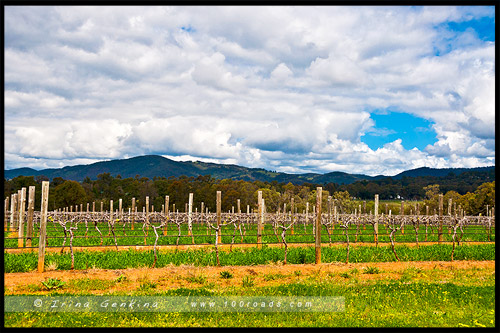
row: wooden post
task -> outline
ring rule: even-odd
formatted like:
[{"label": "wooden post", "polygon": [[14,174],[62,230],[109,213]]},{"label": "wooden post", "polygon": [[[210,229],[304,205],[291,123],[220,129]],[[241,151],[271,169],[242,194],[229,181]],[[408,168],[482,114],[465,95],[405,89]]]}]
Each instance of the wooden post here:
[{"label": "wooden post", "polygon": [[164,209],[166,221],[165,225],[163,229],[163,234],[166,235],[167,235],[167,231],[168,227],[167,225],[169,217],[169,196],[167,195],[166,194],[165,199]]},{"label": "wooden post", "polygon": [[257,246],[259,249],[262,248],[262,233],[263,215],[263,206],[262,202],[263,200],[262,195],[262,191],[258,191],[258,216],[257,235]]},{"label": "wooden post", "polygon": [[315,233],[315,264],[320,264],[321,262],[321,220],[322,198],[322,187],[317,187],[316,200],[316,210]]},{"label": "wooden post", "polygon": [[11,201],[10,220],[10,231],[14,231],[15,229],[15,215],[17,204],[17,194],[12,194],[11,197]]},{"label": "wooden post", "polygon": [[111,224],[115,223],[113,221],[113,201],[111,198],[110,203],[110,209],[109,207],[110,215],[110,224]]},{"label": "wooden post", "polygon": [[19,248],[24,247],[24,214],[25,210],[26,194],[26,188],[24,187],[21,189],[21,193],[19,201],[19,210],[18,227],[19,225],[18,232],[18,246]]},{"label": "wooden post", "polygon": [[119,219],[121,223],[123,220],[123,215],[122,204],[122,200],[120,197],[119,202],[119,207],[118,209]]},{"label": "wooden post", "polygon": [[188,235],[192,235],[192,217],[193,199],[193,193],[189,193],[189,197],[188,204],[187,208],[188,208],[187,212],[188,222]]},{"label": "wooden post", "polygon": [[[331,210],[332,206],[332,196],[328,196],[327,201],[327,209],[328,219],[328,223],[329,225],[332,221],[332,214]],[[330,230],[334,231],[333,230],[333,222],[331,226],[330,225]]]},{"label": "wooden post", "polygon": [[192,244],[195,244],[193,232],[192,219],[193,201],[193,193],[189,193],[188,210],[188,234],[191,235],[192,240]]},{"label": "wooden post", "polygon": [[442,232],[443,222],[442,218],[443,212],[443,194],[439,194],[439,217],[438,236],[438,243],[442,243],[443,241],[443,236]]},{"label": "wooden post", "polygon": [[294,233],[294,224],[293,226],[295,215],[294,217],[295,211],[294,199],[292,196],[291,201],[291,221],[292,225],[290,231],[291,235],[295,234]]},{"label": "wooden post", "polygon": [[[405,215],[404,208],[404,200],[402,200],[401,203],[400,215],[403,216]],[[401,233],[404,234],[404,224],[401,228]]]},{"label": "wooden post", "polygon": [[262,247],[262,235],[264,231],[264,218],[267,211],[266,209],[265,200],[266,199],[262,198],[262,208],[259,220],[260,227],[261,243],[261,249]]},{"label": "wooden post", "polygon": [[146,196],[145,201],[145,207],[146,221],[147,226],[149,223],[149,196]]},{"label": "wooden post", "polygon": [[[305,218],[305,224],[306,226],[308,222],[309,206],[309,202],[306,202]],[[305,232],[306,234],[306,230],[305,228]]]},{"label": "wooden post", "polygon": [[378,217],[379,199],[379,194],[375,194],[375,199],[374,197],[375,202],[374,211],[374,226],[375,242],[378,247],[378,232],[379,234],[378,225]]},{"label": "wooden post", "polygon": [[[452,225],[451,224],[452,207],[452,198],[449,198],[448,203],[448,216],[449,221],[448,228],[448,234],[451,234]],[[488,207],[487,208],[488,210]]]},{"label": "wooden post", "polygon": [[[217,191],[216,194],[216,208],[217,224],[218,229],[221,223],[221,191]],[[219,230],[217,239],[217,243],[221,244],[221,230]]]},{"label": "wooden post", "polygon": [[19,228],[19,213],[21,205],[21,194],[22,190],[18,190],[16,204],[15,222],[15,227],[17,231]]},{"label": "wooden post", "polygon": [[7,213],[9,210],[9,197],[7,197],[4,202],[5,206],[4,207],[4,231],[7,232],[8,230],[8,220]]},{"label": "wooden post", "polygon": [[41,210],[41,214],[40,229],[39,240],[38,263],[38,272],[40,273],[44,272],[45,247],[46,241],[46,236],[47,214],[48,207],[49,185],[49,181],[42,181],[42,187]]},{"label": "wooden post", "polygon": [[132,199],[132,205],[131,209],[132,213],[131,220],[131,230],[134,230],[135,217],[136,213],[136,200],[134,196]]},{"label": "wooden post", "polygon": [[31,247],[32,244],[33,228],[34,204],[35,196],[35,186],[29,186],[28,201],[28,209],[27,220],[26,243],[26,247]]},{"label": "wooden post", "polygon": [[[333,203],[333,224],[335,224],[338,220],[337,205],[335,204],[336,200],[334,200]],[[334,229],[332,225],[332,233]]]}]

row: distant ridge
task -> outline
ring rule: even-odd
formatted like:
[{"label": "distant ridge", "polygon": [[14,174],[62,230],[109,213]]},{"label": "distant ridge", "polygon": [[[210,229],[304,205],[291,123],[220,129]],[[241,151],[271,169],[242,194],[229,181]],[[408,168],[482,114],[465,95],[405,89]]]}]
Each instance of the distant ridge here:
[{"label": "distant ridge", "polygon": [[443,177],[452,172],[456,175],[465,172],[487,172],[495,169],[495,166],[472,168],[456,168],[436,169],[425,167],[405,171],[395,176],[370,176],[359,174],[350,174],[342,172],[332,172],[324,174],[311,173],[299,174],[292,174],[270,171],[260,168],[249,168],[236,165],[210,163],[195,161],[178,162],[158,155],[144,155],[130,158],[99,162],[86,165],[69,166],[56,169],[35,170],[31,168],[21,168],[3,171],[5,179],[10,179],[20,176],[35,176],[44,175],[51,180],[57,176],[67,180],[83,181],[86,177],[95,180],[99,174],[109,173],[114,177],[120,175],[123,179],[137,176],[152,179],[156,177],[178,177],[182,176],[193,177],[204,175],[209,175],[217,179],[227,179],[271,182],[301,184],[306,183],[327,184],[325,183],[349,184],[362,180],[376,180],[384,178],[400,179],[404,177],[411,177],[428,176]]},{"label": "distant ridge", "polygon": [[413,177],[426,176],[443,177],[447,176],[451,173],[458,175],[462,173],[471,171],[478,172],[486,172],[495,168],[493,165],[488,167],[466,168],[455,168],[435,169],[427,167],[423,167],[415,169],[404,171],[397,175],[392,177],[392,178],[396,179],[400,179],[404,177]]}]

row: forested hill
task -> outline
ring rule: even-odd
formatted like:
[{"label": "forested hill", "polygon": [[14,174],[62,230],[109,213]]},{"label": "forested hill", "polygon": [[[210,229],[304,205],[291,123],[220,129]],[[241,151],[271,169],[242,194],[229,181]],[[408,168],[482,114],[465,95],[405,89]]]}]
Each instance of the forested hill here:
[{"label": "forested hill", "polygon": [[209,175],[216,179],[231,179],[235,180],[289,183],[300,185],[305,183],[316,184],[352,184],[359,181],[379,182],[385,179],[395,179],[400,180],[406,177],[440,177],[457,176],[464,173],[472,173],[485,181],[490,181],[494,180],[495,167],[448,169],[421,168],[405,171],[393,177],[379,176],[370,176],[359,174],[350,174],[342,172],[334,172],[323,174],[312,173],[300,174],[290,174],[265,170],[258,168],[250,168],[234,165],[199,162],[180,162],[156,155],[147,155],[130,158],[100,162],[86,165],[69,166],[57,169],[36,170],[29,168],[22,168],[4,171],[4,178],[8,180],[20,176],[44,176],[51,180],[57,177],[67,180],[83,181],[87,177],[94,181],[99,174],[108,173],[114,177],[120,175],[122,179],[139,176],[151,179],[158,177],[178,177],[182,176],[195,177],[202,175]]}]

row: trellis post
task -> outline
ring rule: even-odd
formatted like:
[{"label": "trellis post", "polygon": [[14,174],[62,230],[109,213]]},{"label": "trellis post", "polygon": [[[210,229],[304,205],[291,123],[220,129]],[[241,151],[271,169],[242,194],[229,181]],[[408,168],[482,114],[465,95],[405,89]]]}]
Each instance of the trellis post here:
[{"label": "trellis post", "polygon": [[33,228],[34,204],[35,196],[35,186],[29,186],[28,201],[28,209],[27,220],[26,241],[26,247],[31,247],[32,244]]},{"label": "trellis post", "polygon": [[119,202],[119,218],[122,223],[123,221],[123,217],[122,204],[122,200],[120,197]]},{"label": "trellis post", "polygon": [[[217,224],[217,228],[219,228],[221,223],[221,191],[217,191],[216,194],[216,206]],[[218,229],[219,230],[217,239],[217,243],[221,244],[221,231],[222,230]]]},{"label": "trellis post", "polygon": [[315,264],[320,264],[321,262],[321,220],[322,198],[322,187],[317,187],[316,200],[316,210],[315,233]]},{"label": "trellis post", "polygon": [[26,189],[24,186],[21,190],[21,192],[19,202],[19,210],[18,227],[19,225],[18,232],[18,246],[19,248],[24,247],[24,213],[25,209],[26,193]]},{"label": "trellis post", "polygon": [[113,201],[111,198],[110,203],[110,209],[109,207],[110,215],[110,223],[112,226],[113,222]]},{"label": "trellis post", "polygon": [[193,199],[193,193],[189,193],[188,204],[187,216],[188,218],[188,235],[192,235],[192,217]]},{"label": "trellis post", "polygon": [[[401,203],[400,215],[403,216],[405,215],[404,208],[405,210],[404,205],[404,200],[402,200]],[[404,234],[404,224],[401,228],[401,233]]]},{"label": "trellis post", "polygon": [[166,235],[167,235],[167,231],[168,227],[167,225],[169,217],[169,196],[167,195],[166,194],[165,199],[164,209],[166,221],[165,225],[163,229],[163,234]]},{"label": "trellis post", "polygon": [[11,201],[10,220],[10,231],[14,231],[15,229],[15,224],[14,219],[15,221],[15,215],[17,204],[17,194],[12,194],[11,197]]},{"label": "trellis post", "polygon": [[451,224],[452,208],[452,198],[449,198],[448,203],[448,222],[449,220],[448,229],[448,234],[451,234],[452,225]]},{"label": "trellis post", "polygon": [[47,214],[48,205],[49,187],[49,181],[42,181],[42,185],[41,212],[40,230],[39,239],[38,263],[38,272],[40,273],[44,272],[45,247],[46,241],[46,236]]},{"label": "trellis post", "polygon": [[263,215],[263,205],[262,201],[263,201],[262,195],[262,191],[258,191],[258,216],[257,235],[257,246],[259,249],[262,248],[262,233]]},{"label": "trellis post", "polygon": [[443,194],[439,194],[439,217],[438,236],[438,243],[442,243],[443,241],[443,235],[442,231],[443,223],[442,217],[443,219]]},{"label": "trellis post", "polygon": [[305,228],[304,233],[307,233],[307,231],[306,227],[308,222],[309,206],[309,202],[306,202],[305,218],[305,223],[304,221]]},{"label": "trellis post", "polygon": [[7,197],[4,202],[5,206],[4,207],[4,231],[7,232],[8,230],[8,217],[7,213],[9,210],[9,197]]},{"label": "trellis post", "polygon": [[131,230],[134,230],[134,226],[136,211],[136,200],[134,196],[132,199],[132,205],[131,209],[132,213],[131,220]]},{"label": "trellis post", "polygon": [[375,199],[374,214],[374,226],[375,242],[378,247],[378,236],[379,232],[378,227],[378,217],[379,199],[379,194],[375,194],[374,201]]}]

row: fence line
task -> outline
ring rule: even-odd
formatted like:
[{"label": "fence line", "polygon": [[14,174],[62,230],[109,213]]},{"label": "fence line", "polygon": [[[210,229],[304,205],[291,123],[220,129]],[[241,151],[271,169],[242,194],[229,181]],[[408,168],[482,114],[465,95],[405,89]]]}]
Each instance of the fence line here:
[{"label": "fence line", "polygon": [[[258,191],[258,210],[250,212],[248,204],[246,213],[242,213],[239,198],[237,202],[237,212],[221,213],[221,192],[217,190],[216,203],[217,211],[210,213],[201,203],[201,210],[193,212],[193,193],[189,194],[186,212],[179,213],[174,204],[170,211],[169,196],[165,196],[165,202],[160,212],[154,211],[154,206],[150,208],[148,196],[142,212],[137,212],[136,201],[132,198],[132,209],[124,213],[122,199],[119,199],[118,209],[113,211],[113,200],[110,200],[110,211],[104,211],[102,201],[100,212],[96,211],[94,201],[91,212],[88,202],[84,213],[83,204],[68,207],[49,212],[47,208],[49,182],[43,182],[41,212],[34,211],[35,187],[29,186],[28,207],[26,212],[26,187],[5,199],[4,224],[5,235],[4,249],[25,248],[39,248],[39,271],[44,272],[45,247],[65,247],[68,239],[73,261],[73,240],[87,239],[84,247],[109,246],[103,244],[104,239],[113,239],[113,245],[117,248],[127,246],[150,246],[154,236],[155,259],[157,246],[178,246],[181,238],[191,237],[191,245],[215,244],[217,252],[217,244],[237,244],[256,245],[259,249],[264,244],[282,244],[285,248],[285,263],[287,244],[314,243],[317,264],[321,263],[321,242],[336,243],[373,243],[377,245],[386,236],[394,247],[394,242],[407,243],[432,242],[435,235],[438,243],[444,242],[445,234],[452,244],[470,241],[492,241],[494,237],[495,220],[494,207],[486,207],[487,216],[465,216],[462,209],[451,211],[452,203],[448,201],[448,214],[443,216],[443,196],[439,195],[438,212],[432,215],[420,215],[418,204],[416,214],[404,215],[404,200],[399,215],[393,215],[386,205],[385,213],[379,214],[378,194],[375,198],[375,213],[366,213],[365,201],[352,214],[340,213],[329,195],[326,213],[322,213],[322,188],[318,186],[316,200],[311,217],[308,202],[304,213],[296,213],[292,199],[291,210],[287,212],[285,203],[282,212],[267,212],[262,192]],[[122,239],[144,238],[144,243],[122,244]],[[160,238],[164,240],[176,238],[176,243],[158,244]],[[37,233],[39,237],[38,245],[32,246]],[[162,228],[164,232],[157,234],[157,228]],[[143,227],[134,229],[134,224],[139,224]],[[108,231],[107,235],[103,235],[101,228]],[[212,228],[217,236],[213,240]],[[100,241],[99,245],[93,244],[96,239]],[[155,234],[149,234],[150,226]],[[54,242],[63,239],[62,244]],[[240,239],[235,241],[237,233]],[[298,231],[302,225],[303,232]],[[322,235],[322,229],[327,233]]]}]

